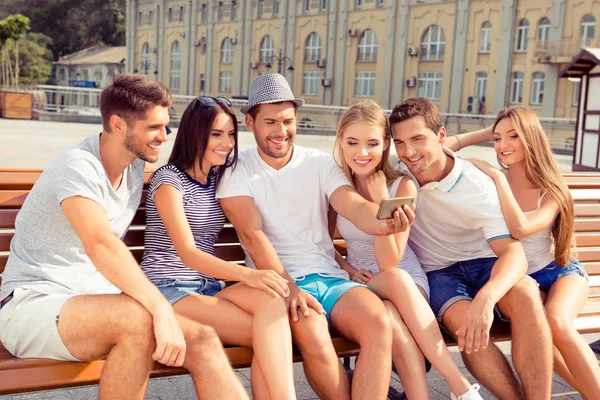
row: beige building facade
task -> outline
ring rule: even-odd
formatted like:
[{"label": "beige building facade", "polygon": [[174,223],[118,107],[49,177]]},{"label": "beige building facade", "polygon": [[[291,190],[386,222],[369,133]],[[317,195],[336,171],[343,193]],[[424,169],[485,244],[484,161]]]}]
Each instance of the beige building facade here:
[{"label": "beige building facade", "polygon": [[429,97],[445,114],[493,114],[507,105],[520,104],[533,108],[543,118],[576,118],[579,84],[573,79],[559,79],[559,72],[582,47],[597,47],[599,35],[596,26],[600,17],[600,0],[281,0],[127,0],[127,69],[144,73],[167,84],[174,94],[193,95],[207,94],[234,97],[247,96],[250,81],[261,73],[279,71],[288,79],[295,94],[304,97],[309,104],[347,106],[366,98],[375,99],[383,108],[389,108],[404,99],[415,96]]}]

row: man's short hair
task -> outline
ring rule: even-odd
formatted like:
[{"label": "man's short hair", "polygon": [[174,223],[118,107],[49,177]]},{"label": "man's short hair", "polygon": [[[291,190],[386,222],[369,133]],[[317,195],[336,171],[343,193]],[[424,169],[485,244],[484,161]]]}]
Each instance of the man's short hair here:
[{"label": "man's short hair", "polygon": [[126,73],[115,77],[111,83],[105,87],[100,96],[100,110],[102,118],[103,129],[107,132],[111,132],[110,121],[111,115],[117,115],[125,120],[129,126],[133,125],[136,121],[144,118],[146,112],[156,106],[171,107],[172,99],[166,86],[143,75],[137,74]]},{"label": "man's short hair", "polygon": [[442,126],[441,118],[438,110],[429,99],[421,97],[416,98],[410,98],[395,106],[389,118],[390,126],[394,124],[402,122],[417,116],[421,116],[424,118],[426,126],[436,134],[437,134]]}]

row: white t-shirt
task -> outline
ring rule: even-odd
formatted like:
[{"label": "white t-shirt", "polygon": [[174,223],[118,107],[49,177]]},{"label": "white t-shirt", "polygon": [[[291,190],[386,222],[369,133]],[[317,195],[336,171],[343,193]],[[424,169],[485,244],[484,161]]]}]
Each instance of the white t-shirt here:
[{"label": "white t-shirt", "polygon": [[[351,184],[343,172],[335,163],[332,157],[318,150],[305,148],[295,145],[290,163],[277,171],[262,160],[255,146],[240,153],[237,165],[234,170],[228,169],[221,182],[216,194],[217,199],[239,196],[251,196],[262,219],[262,230],[273,246],[286,271],[295,279],[315,273],[345,278],[349,275],[337,265],[334,256],[334,248],[328,230],[327,216],[329,197],[339,187]],[[256,267],[246,251],[246,266]]]},{"label": "white t-shirt", "polygon": [[444,148],[445,152],[455,160],[454,167],[442,181],[429,183],[421,187],[409,170],[402,162],[396,168],[413,179],[418,189],[415,217],[409,237],[410,245],[417,255],[426,272],[443,269],[457,262],[481,258],[496,257],[488,243],[494,240],[511,237],[510,233],[503,216],[496,187],[492,179],[472,164],[455,156],[450,150]]}]

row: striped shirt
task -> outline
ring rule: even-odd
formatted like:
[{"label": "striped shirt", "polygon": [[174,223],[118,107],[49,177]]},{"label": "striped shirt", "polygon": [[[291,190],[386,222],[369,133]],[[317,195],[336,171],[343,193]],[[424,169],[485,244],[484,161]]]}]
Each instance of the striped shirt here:
[{"label": "striped shirt", "polygon": [[215,186],[216,174],[210,173],[207,184],[200,183],[174,165],[166,165],[158,170],[153,177],[146,199],[146,213],[145,250],[141,266],[143,271],[148,278],[153,281],[165,279],[194,280],[205,278],[213,280],[214,278],[204,275],[184,265],[176,251],[157,210],[154,200],[154,195],[159,187],[164,184],[170,185],[182,193],[184,210],[197,248],[211,255],[215,255],[214,243],[226,220],[223,212],[218,202],[215,198]]}]

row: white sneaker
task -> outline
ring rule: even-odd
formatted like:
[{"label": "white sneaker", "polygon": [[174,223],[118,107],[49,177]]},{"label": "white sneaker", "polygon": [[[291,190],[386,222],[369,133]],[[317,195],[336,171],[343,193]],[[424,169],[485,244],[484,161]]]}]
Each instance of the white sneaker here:
[{"label": "white sneaker", "polygon": [[458,396],[458,397],[451,393],[451,399],[454,400],[483,400],[481,396],[480,396],[478,392],[480,388],[480,385],[476,383],[471,386],[469,390],[461,395]]}]

